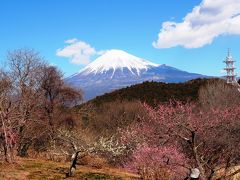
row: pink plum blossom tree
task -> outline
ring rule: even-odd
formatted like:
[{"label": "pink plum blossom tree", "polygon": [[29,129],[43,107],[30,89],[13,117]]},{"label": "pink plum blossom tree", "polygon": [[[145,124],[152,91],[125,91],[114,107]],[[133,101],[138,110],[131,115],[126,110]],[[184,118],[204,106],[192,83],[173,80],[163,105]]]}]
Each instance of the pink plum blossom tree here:
[{"label": "pink plum blossom tree", "polygon": [[217,169],[223,165],[229,166],[232,163],[239,162],[239,154],[238,150],[240,147],[239,137],[240,133],[240,107],[237,105],[231,107],[221,108],[212,108],[205,110],[198,105],[193,103],[182,103],[173,101],[168,104],[160,104],[157,108],[153,108],[144,103],[143,105],[148,114],[148,118],[140,118],[139,122],[131,124],[126,130],[122,131],[122,142],[128,145],[131,152],[131,160],[125,162],[124,166],[131,170],[139,170],[139,168],[148,167],[166,167],[176,176],[187,174],[191,168],[199,168],[201,179],[208,179],[212,177]]}]

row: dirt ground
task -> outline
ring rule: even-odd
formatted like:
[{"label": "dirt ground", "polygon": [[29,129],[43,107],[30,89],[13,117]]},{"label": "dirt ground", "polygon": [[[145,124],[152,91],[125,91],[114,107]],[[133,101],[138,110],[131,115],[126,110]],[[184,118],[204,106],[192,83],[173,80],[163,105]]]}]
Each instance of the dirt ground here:
[{"label": "dirt ground", "polygon": [[[69,164],[67,163],[59,163],[50,161],[46,161],[37,159],[31,159],[25,158],[27,159],[21,159],[17,160],[17,162],[13,164],[9,164],[5,163],[0,164],[0,180],[26,180],[31,179],[42,180],[47,179],[58,180],[65,179]],[[103,168],[99,169],[82,166],[77,166],[77,170],[74,177],[68,178],[66,179],[93,180],[103,180],[107,179],[114,180],[136,180],[141,178],[138,175],[129,173],[123,170],[114,168]]]}]

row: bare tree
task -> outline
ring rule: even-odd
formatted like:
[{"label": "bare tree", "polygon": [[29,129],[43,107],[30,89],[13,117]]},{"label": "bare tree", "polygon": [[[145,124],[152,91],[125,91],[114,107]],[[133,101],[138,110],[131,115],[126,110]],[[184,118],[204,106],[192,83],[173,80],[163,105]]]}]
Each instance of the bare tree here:
[{"label": "bare tree", "polygon": [[12,162],[14,158],[14,153],[13,153],[17,138],[15,130],[16,126],[16,121],[18,117],[18,115],[15,110],[16,106],[14,106],[14,102],[12,98],[12,84],[10,79],[7,75],[7,74],[2,71],[0,71],[0,145],[2,146],[4,153],[5,161],[10,162]]},{"label": "bare tree", "polygon": [[202,106],[204,106],[206,109],[214,107],[220,107],[225,108],[225,107],[234,105],[240,103],[240,94],[237,87],[236,86],[231,84],[227,84],[224,80],[216,79],[211,81],[200,89],[199,92],[199,100]]},{"label": "bare tree", "polygon": [[43,69],[43,75],[41,81],[41,89],[43,93],[44,97],[43,98],[43,109],[45,110],[45,114],[48,120],[48,122],[50,129],[52,138],[54,138],[55,132],[56,127],[55,126],[54,120],[59,119],[57,116],[61,115],[61,109],[67,108],[72,105],[79,103],[82,99],[82,95],[81,91],[72,88],[66,85],[65,84],[63,80],[63,76],[61,72],[55,67],[51,66],[45,66]]},{"label": "bare tree", "polygon": [[26,156],[28,147],[31,145],[31,139],[26,134],[26,128],[28,123],[34,119],[32,115],[34,110],[38,104],[36,103],[41,96],[40,86],[41,72],[43,65],[42,59],[36,51],[28,49],[19,49],[9,52],[7,58],[9,66],[11,79],[12,79],[12,84],[14,89],[14,93],[15,103],[17,103],[19,115],[20,115],[18,122],[18,134],[19,138],[18,151],[18,155],[22,156]]},{"label": "bare tree", "polygon": [[64,121],[63,118],[70,118],[62,115],[67,113],[70,117],[72,113],[71,107],[74,105],[79,103],[82,99],[82,95],[81,91],[73,89],[65,84],[62,73],[55,67],[50,66],[46,64],[36,51],[28,49],[19,49],[9,52],[7,57],[8,67],[7,66],[8,73],[0,72],[0,116],[1,120],[0,127],[0,141],[5,153],[6,160],[8,160],[9,154],[13,149],[13,146],[16,147],[17,155],[22,156],[27,156],[29,147],[32,145],[42,143],[46,147],[50,147],[51,143],[56,141],[57,136],[56,130],[62,124],[58,122]]}]

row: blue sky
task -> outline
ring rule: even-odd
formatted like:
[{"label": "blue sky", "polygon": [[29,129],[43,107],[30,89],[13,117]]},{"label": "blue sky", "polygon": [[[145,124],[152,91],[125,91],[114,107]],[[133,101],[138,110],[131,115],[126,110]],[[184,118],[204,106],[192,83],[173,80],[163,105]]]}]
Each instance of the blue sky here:
[{"label": "blue sky", "polygon": [[98,52],[111,49],[120,49],[137,56],[161,64],[166,64],[184,70],[209,75],[224,75],[220,72],[224,65],[222,62],[226,55],[228,47],[230,48],[235,59],[240,72],[240,36],[239,0],[229,0],[228,5],[221,0],[214,4],[215,0],[170,0],[166,1],[154,0],[46,0],[36,1],[26,0],[22,1],[14,0],[1,0],[0,5],[0,60],[2,63],[5,59],[7,51],[20,48],[32,48],[38,51],[51,64],[56,65],[68,76],[79,71],[87,62],[82,60],[85,56],[78,56],[79,63],[75,64],[71,63],[71,57],[67,58],[66,54],[61,56],[57,55],[57,50],[62,50],[71,44],[64,43],[70,39],[75,39],[75,41],[85,43],[84,45],[96,52],[87,54],[88,62],[94,60],[97,56]]}]

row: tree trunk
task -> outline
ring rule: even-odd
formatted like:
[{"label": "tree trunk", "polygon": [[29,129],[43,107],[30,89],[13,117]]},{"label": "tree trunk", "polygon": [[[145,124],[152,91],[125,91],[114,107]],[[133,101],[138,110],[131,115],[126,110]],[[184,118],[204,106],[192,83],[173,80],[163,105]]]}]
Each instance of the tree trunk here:
[{"label": "tree trunk", "polygon": [[17,150],[18,154],[17,155],[21,157],[27,157],[28,155],[28,150],[32,142],[28,139],[29,140],[22,140],[25,142],[21,142],[19,145],[18,149]]},{"label": "tree trunk", "polygon": [[208,178],[207,178],[205,170],[202,164],[199,156],[196,150],[194,148],[194,155],[199,169],[201,173],[200,174],[200,178],[203,180],[208,180]]},{"label": "tree trunk", "polygon": [[196,140],[196,136],[195,131],[191,131],[192,137],[191,136],[192,140],[191,143],[194,156],[198,167],[200,171],[200,179],[203,180],[208,180],[208,178],[207,178],[205,170],[202,163],[201,164],[201,160],[198,154],[197,149]]},{"label": "tree trunk", "polygon": [[4,139],[3,143],[4,151],[5,161],[7,162],[11,162],[11,161],[10,147],[8,146],[10,146],[10,142],[8,140],[8,136],[6,128],[7,130],[7,128],[5,124],[5,122],[8,120],[6,115],[3,119],[2,117],[2,126],[4,133]]},{"label": "tree trunk", "polygon": [[[66,173],[66,177],[70,177],[73,176],[74,172],[75,170],[76,172],[77,159],[78,161],[79,153],[82,151],[78,151],[76,152],[72,155],[71,162],[70,166],[69,171],[70,172]],[[85,153],[79,157],[82,158],[86,156],[87,154],[88,153]]]}]

